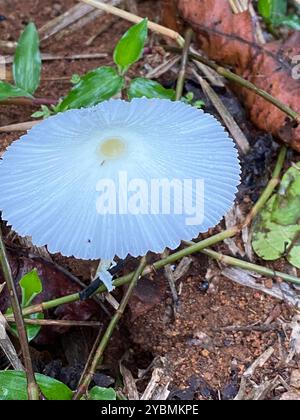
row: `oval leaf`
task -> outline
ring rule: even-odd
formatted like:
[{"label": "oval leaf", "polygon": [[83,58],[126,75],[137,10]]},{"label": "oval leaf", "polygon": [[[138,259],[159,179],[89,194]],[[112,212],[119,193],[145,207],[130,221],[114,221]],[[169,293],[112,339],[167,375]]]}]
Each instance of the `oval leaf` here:
[{"label": "oval leaf", "polygon": [[89,391],[88,398],[90,400],[116,400],[116,393],[114,389],[110,388],[105,388],[97,386],[95,386]]},{"label": "oval leaf", "polygon": [[114,60],[118,67],[121,74],[123,74],[127,71],[129,67],[141,58],[143,53],[144,48],[148,33],[148,19],[144,19],[139,23],[131,27],[123,36],[118,43],[114,51]]},{"label": "oval leaf", "polygon": [[79,83],[71,90],[58,107],[58,113],[70,109],[74,109],[92,106],[109,99],[121,91],[124,83],[124,78],[118,75],[115,69],[108,67],[102,67],[88,73],[82,77]]},{"label": "oval leaf", "polygon": [[298,164],[288,170],[283,177],[276,198],[272,212],[272,221],[273,221],[282,225],[286,225],[297,224],[300,220],[300,164]]},{"label": "oval leaf", "polygon": [[175,90],[171,89],[165,89],[162,85],[155,81],[143,78],[135,78],[132,82],[128,91],[128,95],[130,99],[134,98],[138,98],[145,97],[149,99],[154,98],[174,100],[175,98]]},{"label": "oval leaf", "polygon": [[[11,400],[15,401],[20,400],[28,400],[27,393],[27,385],[26,376],[24,372],[14,371],[0,371],[0,400]],[[64,384],[52,378],[39,374],[35,374],[36,379],[42,393],[47,400],[72,400],[72,393],[71,389]]]},{"label": "oval leaf", "polygon": [[280,22],[283,16],[286,15],[288,6],[287,1],[288,0],[259,0],[258,4],[258,8],[259,12],[266,22],[276,26],[276,25],[280,24]]},{"label": "oval leaf", "polygon": [[20,88],[31,94],[33,94],[39,86],[41,69],[41,58],[39,48],[39,36],[36,28],[33,23],[29,23],[19,39],[15,54],[13,66],[13,74],[16,85]]},{"label": "oval leaf", "polygon": [[42,292],[43,288],[42,287],[42,283],[36,270],[35,268],[34,270],[23,276],[19,283],[22,290],[22,307],[24,307],[29,306],[35,297]]},{"label": "oval leaf", "polygon": [[298,264],[300,265],[300,258],[299,247],[296,242],[300,235],[300,225],[286,225],[288,226],[281,225],[272,221],[272,212],[276,199],[276,194],[269,201],[264,209],[263,209],[254,222],[252,236],[252,246],[257,255],[266,260],[276,260],[287,254],[288,258],[291,262],[295,260],[295,253],[298,254]]},{"label": "oval leaf", "polygon": [[32,96],[23,90],[15,86],[13,86],[0,80],[0,101],[8,99],[14,97],[30,97]]}]

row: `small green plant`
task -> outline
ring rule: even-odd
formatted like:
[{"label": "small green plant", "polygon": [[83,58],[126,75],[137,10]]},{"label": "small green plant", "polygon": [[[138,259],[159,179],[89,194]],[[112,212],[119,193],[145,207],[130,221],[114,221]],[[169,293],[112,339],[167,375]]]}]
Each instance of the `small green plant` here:
[{"label": "small green plant", "polygon": [[[39,295],[42,291],[42,283],[40,279],[36,270],[34,269],[22,278],[19,283],[21,289],[22,295],[22,299],[21,306],[23,309],[31,305],[35,297]],[[29,341],[31,341],[40,333],[41,326],[37,325],[26,325],[27,336]],[[44,315],[40,313],[35,314],[31,314],[26,318],[33,319],[43,319]],[[6,312],[6,316],[12,316],[13,312],[11,307],[9,307]],[[11,328],[17,336],[17,330],[16,326],[12,323]]]},{"label": "small green plant", "polygon": [[[71,79],[73,86],[69,93],[55,105],[48,106],[42,105],[40,109],[31,116],[35,118],[47,118],[51,115],[71,109],[89,107],[116,96],[121,95],[129,99],[145,97],[149,99],[155,98],[175,100],[175,90],[166,88],[156,81],[141,77],[130,79],[128,73],[129,68],[142,57],[148,34],[148,20],[144,19],[139,23],[131,27],[123,36],[116,45],[113,55],[115,66],[111,67],[105,66],[97,68],[82,75],[74,74]],[[34,24],[30,23],[25,29],[19,40],[14,60],[14,75],[15,85],[11,85],[5,82],[0,82],[0,101],[14,97],[32,97],[39,85],[41,69],[41,59],[39,49],[39,40],[38,33]],[[202,108],[204,104],[200,101],[194,101],[193,93],[189,93],[181,100],[198,108]]]},{"label": "small green plant", "polygon": [[300,163],[289,169],[284,176],[277,194],[274,194],[268,202],[266,206],[258,216],[253,225],[253,236],[252,245],[257,255],[266,260],[276,260],[284,256],[295,267],[300,268]]},{"label": "small green plant", "polygon": [[181,100],[185,103],[193,106],[198,109],[201,109],[205,107],[205,102],[201,100],[195,100],[194,97],[194,93],[192,92],[188,92]]},{"label": "small green plant", "polygon": [[258,0],[258,8],[260,15],[264,18],[265,22],[271,27],[286,26],[296,30],[300,30],[300,17],[296,14],[288,14],[288,0]]},{"label": "small green plant", "polygon": [[13,76],[15,84],[13,85],[0,80],[0,100],[3,100],[15,97],[27,97],[32,98],[32,96],[38,88],[40,82],[41,66],[41,58],[39,48],[39,37],[35,24],[29,23],[21,35],[18,42],[14,58],[13,67]]}]

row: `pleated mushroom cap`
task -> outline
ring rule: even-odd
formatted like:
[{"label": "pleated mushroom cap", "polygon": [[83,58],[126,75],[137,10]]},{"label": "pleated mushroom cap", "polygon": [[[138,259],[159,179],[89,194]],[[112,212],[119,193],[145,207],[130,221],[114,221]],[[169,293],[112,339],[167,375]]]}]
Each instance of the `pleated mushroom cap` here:
[{"label": "pleated mushroom cap", "polygon": [[[182,240],[190,240],[218,224],[233,204],[240,177],[239,161],[234,144],[221,125],[214,117],[181,102],[173,102],[166,100],[141,98],[130,101],[110,100],[88,109],[73,110],[51,117],[37,125],[9,147],[0,164],[0,206],[2,217],[20,236],[30,236],[36,246],[46,245],[51,253],[59,252],[66,256],[73,256],[84,259],[113,259],[115,255],[123,259],[129,254],[133,256],[145,255],[149,250],[160,254],[166,247],[176,249]],[[99,196],[103,203],[105,194],[109,194],[109,186],[116,185],[115,192],[124,198],[128,192],[125,187],[124,176],[131,186],[136,185],[137,190],[130,193],[134,197],[137,193],[141,196],[138,186],[141,182],[150,186],[153,180],[204,180],[203,202],[204,214],[200,224],[188,224],[186,213],[158,211],[137,211],[133,214],[122,210],[115,213],[99,211]],[[187,193],[191,197],[193,205],[197,206],[197,196],[199,192],[193,185]],[[110,209],[116,204],[111,202],[106,205]],[[176,203],[174,197],[171,201],[171,209]],[[107,180],[108,189],[102,189]],[[151,194],[149,187],[148,201]]]}]

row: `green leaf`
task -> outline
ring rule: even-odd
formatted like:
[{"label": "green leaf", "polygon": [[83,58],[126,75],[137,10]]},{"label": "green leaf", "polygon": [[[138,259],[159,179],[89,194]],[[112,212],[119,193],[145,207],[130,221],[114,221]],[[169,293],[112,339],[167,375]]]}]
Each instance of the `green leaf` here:
[{"label": "green leaf", "polygon": [[289,169],[284,176],[281,182],[279,190],[275,200],[274,207],[272,213],[272,221],[273,221],[282,225],[288,225],[297,224],[300,220],[300,163],[298,165]]},{"label": "green leaf", "polygon": [[300,30],[300,17],[296,15],[290,15],[282,17],[279,21],[278,24],[279,25],[283,25],[295,30]]},{"label": "green leaf", "polygon": [[[39,333],[41,329],[41,325],[37,325],[25,324],[25,328],[27,333],[28,341],[30,342],[35,338],[36,338]],[[37,314],[29,314],[31,315],[24,317],[27,319],[44,319],[44,314],[40,313],[35,313]],[[10,325],[11,330],[14,332],[16,337],[18,337],[18,333],[16,325],[14,323]],[[13,315],[13,312],[11,307],[9,307],[6,312],[5,315],[9,316]]]},{"label": "green leaf", "polygon": [[167,89],[157,82],[148,79],[142,78],[137,78],[132,81],[128,91],[128,96],[130,99],[135,98],[147,97],[148,99],[155,98],[174,100],[175,98],[175,91],[172,89]]},{"label": "green leaf", "polygon": [[116,393],[114,389],[110,388],[105,388],[97,386],[95,386],[89,391],[88,398],[90,400],[115,400],[117,399]]},{"label": "green leaf", "polygon": [[255,251],[260,257],[266,260],[276,260],[283,256],[288,248],[290,247],[294,240],[300,232],[300,225],[295,225],[285,226],[272,222],[272,212],[276,199],[276,194],[269,201],[266,206],[261,212],[254,222],[253,227],[253,237],[252,244]]},{"label": "green leaf", "polygon": [[9,84],[0,80],[0,101],[8,99],[14,97],[30,97],[32,96],[23,90],[15,86]]},{"label": "green leaf", "polygon": [[79,83],[81,79],[80,75],[78,74],[73,74],[70,80],[71,83],[75,85]]},{"label": "green leaf", "polygon": [[[40,279],[36,270],[34,269],[22,278],[19,283],[21,288],[22,294],[22,308],[25,308],[30,305],[35,297],[42,292],[42,283]],[[36,325],[25,324],[26,328],[28,339],[31,342],[39,333],[42,326]],[[40,313],[28,315],[26,318],[31,319],[44,319],[44,315]],[[16,325],[12,323],[11,328],[18,337]],[[13,312],[11,307],[6,310],[6,315],[12,315]]]},{"label": "green leaf", "polygon": [[33,300],[37,295],[41,293],[43,289],[42,287],[42,283],[36,270],[37,269],[34,269],[23,277],[20,281],[19,283],[22,291],[22,307],[24,308],[30,305]]},{"label": "green leaf", "polygon": [[33,23],[29,23],[19,39],[15,54],[13,66],[13,74],[15,82],[18,87],[31,94],[33,94],[39,86],[41,69],[41,58],[39,48],[39,36],[36,28]]},{"label": "green leaf", "polygon": [[75,86],[57,107],[57,111],[60,112],[70,109],[86,107],[92,106],[109,99],[121,91],[125,80],[117,74],[116,70],[110,67],[101,67],[88,73],[81,78],[79,83]]},{"label": "green leaf", "polygon": [[205,103],[205,102],[201,100],[198,100],[196,101],[192,104],[195,108],[200,109],[204,108],[206,104]]},{"label": "green leaf", "polygon": [[287,0],[259,0],[258,5],[258,10],[260,14],[265,20],[268,23],[272,25],[277,26],[282,18],[282,17],[286,15],[287,11]]},{"label": "green leaf", "polygon": [[[22,400],[28,400],[27,393],[27,387],[26,376],[24,372],[14,371],[0,371],[0,400],[11,400],[15,401]],[[42,393],[47,400],[72,400],[72,393],[71,389],[61,382],[54,379],[37,373],[35,376]]]},{"label": "green leaf", "polygon": [[139,23],[131,27],[123,36],[118,43],[114,51],[114,60],[118,67],[121,74],[125,73],[131,65],[138,61],[142,56],[145,44],[148,34],[148,19],[144,19]]},{"label": "green leaf", "polygon": [[[42,326],[38,325],[25,324],[28,340],[30,342],[35,339],[38,335],[41,329],[41,327]],[[33,320],[37,319],[42,320],[40,319],[44,319],[44,314],[40,313],[35,313],[37,314],[32,314],[25,318],[33,319]]]},{"label": "green leaf", "polygon": [[252,243],[254,251],[261,257],[266,260],[275,260],[285,256],[292,265],[300,268],[300,162],[288,170],[283,177],[278,192],[272,196],[265,207],[255,220],[252,228],[253,230]]}]

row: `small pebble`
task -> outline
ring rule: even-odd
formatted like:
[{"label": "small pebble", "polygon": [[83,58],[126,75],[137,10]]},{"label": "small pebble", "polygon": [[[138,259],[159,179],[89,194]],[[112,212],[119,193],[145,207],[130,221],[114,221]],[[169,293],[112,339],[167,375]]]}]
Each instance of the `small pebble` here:
[{"label": "small pebble", "polygon": [[207,281],[204,281],[200,282],[198,287],[200,292],[204,294],[206,294],[209,289],[210,285],[211,284]]}]

